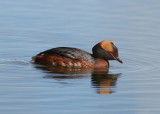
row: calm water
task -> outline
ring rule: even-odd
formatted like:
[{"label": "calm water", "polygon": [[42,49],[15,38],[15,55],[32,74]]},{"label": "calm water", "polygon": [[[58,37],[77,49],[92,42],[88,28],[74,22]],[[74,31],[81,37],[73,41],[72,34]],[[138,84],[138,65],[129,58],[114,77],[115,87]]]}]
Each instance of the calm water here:
[{"label": "calm water", "polygon": [[[90,0],[68,0],[64,1],[56,0],[22,0],[1,0],[0,3],[0,113],[3,114],[107,114],[160,114],[160,77],[159,73],[160,57],[160,1],[158,0],[134,0],[130,1],[126,0],[120,1]],[[101,41],[106,39],[115,41],[119,51],[120,58],[123,60],[124,64],[121,64],[115,61],[110,61],[110,70],[108,74],[104,72],[92,72],[88,70],[78,71],[67,71],[64,69],[53,69],[37,66],[31,63],[31,57],[44,50],[55,47],[64,46],[76,47],[91,52],[92,46]]]}]

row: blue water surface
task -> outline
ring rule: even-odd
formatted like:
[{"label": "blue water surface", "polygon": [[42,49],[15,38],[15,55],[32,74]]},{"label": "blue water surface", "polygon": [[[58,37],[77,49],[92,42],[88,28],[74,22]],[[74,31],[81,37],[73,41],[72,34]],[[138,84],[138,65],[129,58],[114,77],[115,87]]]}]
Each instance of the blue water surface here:
[{"label": "blue water surface", "polygon": [[[131,1],[125,0],[121,1],[101,0],[60,0],[12,0],[1,0],[0,3],[0,113],[3,114],[107,114],[160,114],[160,98],[159,100],[160,90],[159,91],[160,81],[159,73],[160,49],[160,1],[156,0],[137,0]],[[58,72],[52,71],[47,68],[41,66],[37,66],[31,63],[31,58],[35,55],[42,51],[55,47],[63,46],[80,48],[91,53],[91,50],[94,45],[103,40],[114,40],[119,50],[119,55],[125,64],[121,64],[116,61],[110,61],[110,69],[108,73],[97,74],[91,71],[79,72]]]}]

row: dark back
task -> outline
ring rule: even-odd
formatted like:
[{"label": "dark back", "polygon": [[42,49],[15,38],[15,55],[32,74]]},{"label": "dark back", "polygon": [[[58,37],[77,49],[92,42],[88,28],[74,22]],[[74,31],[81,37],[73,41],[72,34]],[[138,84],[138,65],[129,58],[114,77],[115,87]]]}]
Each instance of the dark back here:
[{"label": "dark back", "polygon": [[60,56],[72,59],[79,59],[79,58],[83,59],[92,63],[94,62],[94,58],[91,56],[93,55],[87,52],[77,48],[65,47],[56,47],[58,48],[53,48],[40,53],[37,55],[46,55],[51,54]]}]

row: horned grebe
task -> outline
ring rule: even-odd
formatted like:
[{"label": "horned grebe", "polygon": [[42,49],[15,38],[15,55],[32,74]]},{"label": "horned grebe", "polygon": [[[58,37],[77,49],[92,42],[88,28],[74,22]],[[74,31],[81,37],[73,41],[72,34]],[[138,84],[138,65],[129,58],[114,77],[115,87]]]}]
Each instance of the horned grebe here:
[{"label": "horned grebe", "polygon": [[118,57],[118,50],[116,46],[115,45],[114,41],[105,40],[95,45],[92,49],[93,54],[91,54],[87,52],[80,49],[68,47],[59,47],[50,49],[40,53],[33,57],[32,59],[34,63],[45,65],[51,65],[57,67],[57,66],[66,67],[84,68],[86,67],[103,68],[101,67],[107,68],[109,67],[109,63],[108,60],[116,60],[122,63],[122,62]]}]

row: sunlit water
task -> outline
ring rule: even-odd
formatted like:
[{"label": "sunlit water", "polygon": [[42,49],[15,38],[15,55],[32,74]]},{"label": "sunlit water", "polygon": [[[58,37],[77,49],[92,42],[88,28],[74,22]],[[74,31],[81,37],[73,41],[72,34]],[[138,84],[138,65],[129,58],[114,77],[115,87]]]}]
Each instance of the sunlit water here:
[{"label": "sunlit water", "polygon": [[[104,114],[151,114],[160,113],[160,89],[159,91],[160,83],[159,67],[160,47],[160,1],[156,0],[149,1],[147,0],[141,0],[127,1],[129,0],[117,1],[91,0],[78,0],[80,1],[70,0],[63,1],[55,0],[36,1],[30,0],[25,1],[17,0],[10,1],[8,0],[0,1],[0,87],[0,114],[30,114],[34,113],[41,114]],[[110,61],[110,69],[108,73],[104,72],[92,72],[86,69],[82,71],[61,69],[52,69],[41,66],[38,66],[31,63],[31,57],[44,50],[55,47],[62,46],[76,47],[91,52],[92,46],[103,40],[107,40],[107,39],[115,41],[117,46],[119,49],[119,55],[125,64],[121,64],[115,61]]]}]

